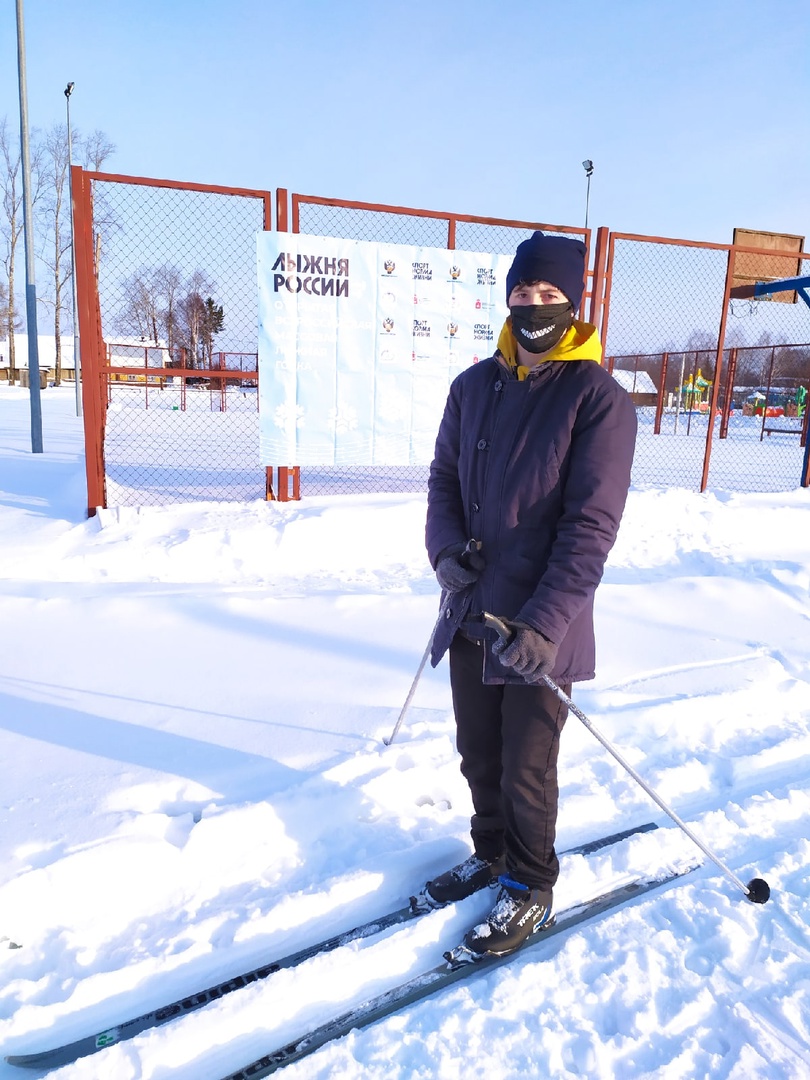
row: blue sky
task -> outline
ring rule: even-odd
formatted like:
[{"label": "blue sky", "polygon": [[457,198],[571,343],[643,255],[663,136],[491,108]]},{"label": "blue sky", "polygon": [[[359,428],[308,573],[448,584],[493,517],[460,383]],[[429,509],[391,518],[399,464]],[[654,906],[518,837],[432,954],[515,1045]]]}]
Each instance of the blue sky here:
[{"label": "blue sky", "polygon": [[[584,222],[586,184],[582,159],[594,160],[589,223],[623,231],[726,242],[735,225],[806,235],[810,229],[806,181],[810,164],[805,118],[810,92],[810,2],[783,4],[749,0],[530,0],[512,5],[480,0],[345,1],[299,0],[25,0],[29,119],[40,128],[65,119],[64,86],[73,80],[72,119],[84,132],[99,127],[118,145],[109,171],[246,187],[287,187],[294,192],[577,226]],[[16,6],[8,0],[0,13],[0,113],[17,125]]]}]

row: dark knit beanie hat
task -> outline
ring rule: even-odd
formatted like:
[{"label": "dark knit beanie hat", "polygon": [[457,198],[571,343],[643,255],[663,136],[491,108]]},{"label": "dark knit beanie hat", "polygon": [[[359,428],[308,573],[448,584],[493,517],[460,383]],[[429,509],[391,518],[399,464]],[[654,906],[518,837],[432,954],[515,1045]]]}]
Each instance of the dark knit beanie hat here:
[{"label": "dark knit beanie hat", "polygon": [[520,243],[506,279],[506,293],[507,303],[512,290],[519,282],[546,281],[561,290],[571,302],[575,312],[579,307],[584,289],[586,247],[581,241],[560,236],[546,235],[538,230],[528,239]]}]

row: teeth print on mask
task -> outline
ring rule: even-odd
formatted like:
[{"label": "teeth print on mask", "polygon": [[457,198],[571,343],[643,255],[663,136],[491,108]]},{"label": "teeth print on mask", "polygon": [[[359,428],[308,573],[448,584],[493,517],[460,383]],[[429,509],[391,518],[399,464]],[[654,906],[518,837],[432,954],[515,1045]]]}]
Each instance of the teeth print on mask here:
[{"label": "teeth print on mask", "polygon": [[539,305],[516,305],[510,307],[513,334],[520,345],[530,353],[543,353],[554,347],[561,339],[573,322],[573,306],[569,301],[561,304]]}]

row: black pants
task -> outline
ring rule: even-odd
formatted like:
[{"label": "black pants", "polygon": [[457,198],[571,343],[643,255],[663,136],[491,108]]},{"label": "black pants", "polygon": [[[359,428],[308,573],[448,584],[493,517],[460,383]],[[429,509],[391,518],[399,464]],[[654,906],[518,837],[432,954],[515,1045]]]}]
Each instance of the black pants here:
[{"label": "black pants", "polygon": [[[461,770],[470,787],[474,809],[470,831],[477,855],[491,861],[505,853],[509,875],[532,888],[552,889],[559,875],[559,864],[554,847],[558,801],[557,763],[560,735],[569,710],[546,685],[511,684],[490,686],[482,684],[483,647],[456,634],[449,652],[452,696],[457,727],[457,744],[461,759]],[[570,683],[560,687],[570,695]]]}]

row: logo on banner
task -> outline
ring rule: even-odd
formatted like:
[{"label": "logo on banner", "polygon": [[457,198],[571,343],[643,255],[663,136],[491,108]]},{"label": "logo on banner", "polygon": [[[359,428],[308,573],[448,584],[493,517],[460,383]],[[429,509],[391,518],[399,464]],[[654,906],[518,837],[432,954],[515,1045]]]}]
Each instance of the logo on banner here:
[{"label": "logo on banner", "polygon": [[457,334],[458,330],[458,324],[455,322],[450,322],[447,327],[448,332],[451,337],[453,337]]},{"label": "logo on banner", "polygon": [[460,279],[461,271],[459,267],[454,265],[450,268],[449,275],[453,281]]},{"label": "logo on banner", "polygon": [[384,268],[387,274],[392,275],[396,267],[395,262],[389,259],[384,261]]},{"label": "logo on banner", "polygon": [[349,297],[349,259],[300,253],[296,255],[281,252],[272,267],[273,275],[273,290],[277,293],[283,288],[294,294],[303,292],[307,295]]},{"label": "logo on banner", "polygon": [[494,310],[496,306],[495,304],[477,299],[474,306],[476,311],[481,311],[490,312]]},{"label": "logo on banner", "polygon": [[479,267],[476,272],[477,276],[477,284],[482,285],[495,285],[497,284],[495,272],[491,268]]},{"label": "logo on banner", "polygon": [[387,333],[392,333],[394,326],[394,320],[390,317],[386,317],[383,321],[383,330]]}]

